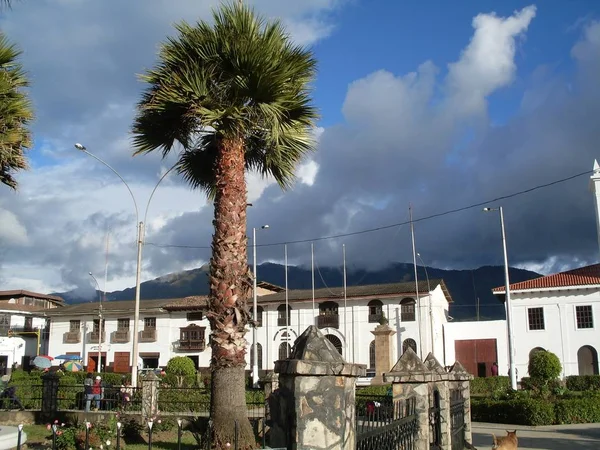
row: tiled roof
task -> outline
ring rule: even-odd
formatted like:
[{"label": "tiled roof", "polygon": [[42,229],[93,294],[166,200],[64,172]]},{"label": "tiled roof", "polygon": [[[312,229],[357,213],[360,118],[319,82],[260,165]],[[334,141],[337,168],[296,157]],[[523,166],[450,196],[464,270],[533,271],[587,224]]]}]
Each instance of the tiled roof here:
[{"label": "tiled roof", "polygon": [[[45,310],[47,316],[85,315],[93,314],[97,314],[99,306],[99,302],[88,302],[79,304],[69,305],[61,308],[49,309]],[[125,314],[133,313],[135,306],[135,300],[128,300],[124,301],[107,301],[102,303],[103,313],[108,314],[126,313]],[[178,299],[160,299],[158,300],[142,300],[140,303],[140,311],[145,312],[159,312],[164,306],[177,300]]]},{"label": "tiled roof", "polygon": [[[414,280],[409,282],[355,286],[347,286],[346,293],[346,297],[350,299],[364,297],[391,296],[416,296]],[[344,299],[344,294],[343,287],[325,288],[315,289],[315,300],[338,299]],[[312,299],[312,289],[303,289],[301,290],[292,290],[288,291],[288,300],[293,301],[309,300]],[[263,303],[280,302],[285,300],[285,291],[283,292],[262,296],[258,298],[258,303]],[[443,279],[433,279],[428,281],[433,290],[440,284],[449,302],[453,302]],[[418,289],[420,294],[426,294],[428,290],[427,280],[420,280],[418,283]]]},{"label": "tiled roof", "polygon": [[[37,306],[27,305],[11,304],[7,302],[0,302],[0,311],[20,311],[29,313],[34,312],[46,311],[47,309]],[[52,308],[53,310],[58,308]]]},{"label": "tiled roof", "polygon": [[265,281],[261,281],[257,283],[257,287],[258,287],[276,292],[280,292],[285,290],[285,288]]},{"label": "tiled roof", "polygon": [[[511,291],[543,289],[576,286],[600,285],[600,264],[595,264],[559,273],[541,277],[526,281],[512,284],[510,286]],[[505,286],[493,288],[492,292],[501,294],[505,292]]]},{"label": "tiled roof", "polygon": [[25,290],[7,290],[3,291],[0,291],[0,298],[7,297],[5,298],[18,297],[30,297],[40,299],[50,300],[59,303],[64,303],[64,299],[60,297],[52,295],[43,294]]},{"label": "tiled roof", "polygon": [[206,309],[207,305],[207,296],[190,296],[182,299],[178,299],[174,300],[167,304],[163,308],[171,311],[184,310],[197,310]]}]

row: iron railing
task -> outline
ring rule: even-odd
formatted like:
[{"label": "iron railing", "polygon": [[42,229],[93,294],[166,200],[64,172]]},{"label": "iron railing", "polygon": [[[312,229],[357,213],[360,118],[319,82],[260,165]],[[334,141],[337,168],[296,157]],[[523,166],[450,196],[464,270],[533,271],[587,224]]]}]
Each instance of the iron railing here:
[{"label": "iron railing", "polygon": [[406,401],[398,400],[394,401],[391,396],[375,396],[357,395],[356,408],[356,446],[357,450],[395,450],[399,449],[414,450],[419,429],[417,416],[415,411],[416,399],[412,398]]},{"label": "iron railing", "polygon": [[319,329],[329,327],[335,328],[339,328],[339,315],[335,314],[325,314],[317,316],[317,326]]},{"label": "iron railing", "polygon": [[140,342],[155,342],[156,340],[156,328],[146,328],[140,331],[140,339],[139,337]]},{"label": "iron railing", "polygon": [[465,427],[464,404],[465,401],[460,390],[453,390],[449,393],[451,398],[450,403],[451,441],[451,446],[452,450],[464,450],[465,446]]},{"label": "iron railing", "polygon": [[63,334],[63,343],[67,344],[68,343],[80,343],[81,341],[81,334],[80,330],[75,332],[71,331],[72,332],[67,332]]}]

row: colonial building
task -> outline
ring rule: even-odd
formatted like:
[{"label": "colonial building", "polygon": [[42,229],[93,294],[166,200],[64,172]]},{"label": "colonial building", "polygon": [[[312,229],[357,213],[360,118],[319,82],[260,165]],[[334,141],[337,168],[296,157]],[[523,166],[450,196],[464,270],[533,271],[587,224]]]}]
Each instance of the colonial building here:
[{"label": "colonial building", "polygon": [[[287,294],[279,287],[266,283],[259,283],[258,297],[257,332],[258,365],[260,370],[271,370],[276,360],[287,356],[295,339],[310,325],[317,325],[338,350],[349,361],[365,364],[373,371],[375,362],[373,329],[386,317],[395,333],[393,355],[396,359],[408,346],[425,356],[432,350],[441,361],[444,353],[442,327],[447,321],[449,304],[452,300],[442,280],[430,280],[431,292],[427,292],[427,282],[420,282],[418,302],[414,282],[392,284],[348,287],[345,296],[342,288],[316,289],[314,293],[310,290],[290,290]],[[64,353],[80,355],[90,370],[96,369],[100,354],[103,368],[117,372],[129,372],[131,362],[134,301],[112,301],[102,304],[102,327],[100,327],[99,303],[88,303],[68,306],[58,311],[47,311],[51,319],[49,351],[51,355]],[[206,314],[206,297],[189,297],[184,299],[154,300],[143,300],[140,305],[139,363],[148,368],[164,366],[172,356],[184,355],[190,357],[198,368],[210,366],[210,350],[207,344],[210,330]],[[247,357],[249,370],[253,359],[253,353],[249,347]],[[251,345],[253,333],[249,331],[247,338]]]}]

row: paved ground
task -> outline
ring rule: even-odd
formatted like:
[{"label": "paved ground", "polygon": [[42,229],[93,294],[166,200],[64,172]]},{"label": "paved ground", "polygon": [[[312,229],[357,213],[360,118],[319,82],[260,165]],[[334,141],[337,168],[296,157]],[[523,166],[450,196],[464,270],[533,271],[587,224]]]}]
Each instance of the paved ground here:
[{"label": "paved ground", "polygon": [[492,446],[492,433],[501,436],[507,435],[505,429],[516,430],[519,441],[518,450],[600,450],[600,424],[567,425],[532,427],[481,423],[472,423],[473,445],[479,450],[490,450]]}]

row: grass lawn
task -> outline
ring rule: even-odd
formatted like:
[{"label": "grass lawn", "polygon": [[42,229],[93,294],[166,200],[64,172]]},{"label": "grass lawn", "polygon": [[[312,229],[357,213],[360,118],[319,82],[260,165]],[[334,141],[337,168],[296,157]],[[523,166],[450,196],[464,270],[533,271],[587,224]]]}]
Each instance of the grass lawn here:
[{"label": "grass lawn", "polygon": [[[51,433],[47,430],[46,425],[25,425],[24,430],[27,434],[27,446],[31,449],[47,449],[51,444]],[[153,449],[158,450],[177,450],[177,430],[165,432],[157,432],[153,434]],[[131,442],[123,441],[127,450],[148,450],[147,434],[135,442]],[[182,437],[182,449],[189,450],[197,448],[196,442],[190,431],[184,431]],[[116,447],[116,441],[111,445],[112,449]]]}]

